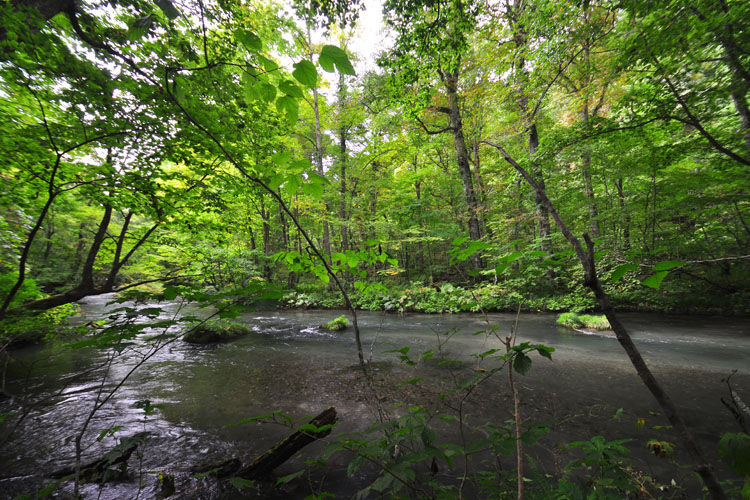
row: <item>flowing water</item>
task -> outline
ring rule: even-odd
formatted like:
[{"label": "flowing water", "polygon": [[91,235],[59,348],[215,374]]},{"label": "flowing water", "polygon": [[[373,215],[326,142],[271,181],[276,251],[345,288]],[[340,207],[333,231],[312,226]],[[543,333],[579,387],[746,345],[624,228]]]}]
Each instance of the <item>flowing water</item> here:
[{"label": "flowing water", "polygon": [[[118,387],[113,398],[93,415],[84,438],[84,461],[99,457],[116,443],[112,437],[95,440],[102,430],[119,426],[116,438],[148,431],[149,439],[129,461],[130,479],[108,484],[100,491],[96,485],[85,486],[84,493],[91,498],[155,498],[158,490],[158,471],[176,474],[179,498],[237,498],[237,493],[223,493],[220,488],[201,488],[188,468],[236,456],[247,462],[290,432],[283,426],[265,423],[234,425],[243,419],[278,410],[299,420],[336,405],[340,432],[361,430],[375,419],[374,406],[356,367],[357,359],[352,330],[332,334],[317,327],[341,314],[335,311],[261,311],[244,313],[237,319],[253,328],[253,333],[231,343],[203,346],[174,341],[155,353]],[[654,401],[643,387],[611,333],[579,332],[557,325],[553,314],[522,314],[518,328],[519,340],[554,346],[553,362],[534,355],[531,374],[518,378],[526,418],[552,421],[554,431],[537,453],[541,461],[554,462],[557,445],[603,432],[609,438],[629,437],[643,442],[651,436],[633,424],[642,417],[652,429],[665,424]],[[146,344],[138,341],[113,361],[102,386],[107,352],[88,348],[51,355],[50,347],[18,350],[8,368],[8,393],[26,396],[25,403],[36,403],[8,442],[0,448],[0,498],[11,498],[32,488],[51,472],[72,464],[74,457],[74,439],[86,420],[101,389],[112,390],[147,353]],[[731,382],[745,401],[750,401],[750,322],[742,319],[626,314],[622,316],[644,356],[676,400],[704,448],[712,449],[721,432],[738,430],[718,398],[729,393],[723,378],[738,369]],[[399,399],[411,405],[427,395],[449,390],[456,380],[493,365],[489,358],[478,365],[475,354],[503,347],[499,339],[483,332],[494,326],[503,338],[515,320],[514,314],[443,315],[359,313],[359,323],[366,352],[377,378],[391,383],[420,376],[425,380],[402,393],[390,392],[384,400],[396,412]],[[474,423],[506,420],[509,395],[504,377],[478,390],[467,417]],[[310,477],[317,481],[327,478],[325,489],[346,498],[373,479],[373,470],[346,477],[347,456],[340,456]],[[275,490],[248,493],[248,498],[303,498],[311,492],[310,481],[300,480]],[[76,320],[82,323],[107,318],[113,308],[108,295],[81,301],[83,315]],[[154,305],[162,308],[161,318],[205,312],[173,302]],[[432,360],[409,367],[398,359],[401,354],[384,352],[409,347],[408,358],[417,361],[429,349],[436,353]],[[0,401],[0,413],[18,413],[21,396]],[[279,468],[278,475],[293,473],[304,465],[304,459],[294,459]],[[7,435],[16,420],[12,415],[0,424],[0,437]],[[135,403],[145,400],[161,407],[148,415]],[[638,457],[640,467],[663,470],[642,453]],[[321,449],[318,443],[304,452],[312,457]],[[447,369],[435,359],[455,360]],[[620,407],[624,409],[621,420],[611,419]]]}]

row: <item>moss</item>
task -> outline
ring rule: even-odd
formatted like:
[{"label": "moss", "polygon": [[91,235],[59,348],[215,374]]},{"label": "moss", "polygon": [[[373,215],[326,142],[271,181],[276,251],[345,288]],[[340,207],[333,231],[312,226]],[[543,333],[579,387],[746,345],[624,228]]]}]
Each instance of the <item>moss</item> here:
[{"label": "moss", "polygon": [[574,312],[568,312],[560,315],[557,320],[557,324],[562,324],[574,328],[583,328],[595,330],[608,330],[612,328],[604,315],[600,316],[572,313]]},{"label": "moss", "polygon": [[232,341],[252,332],[252,329],[243,324],[227,321],[213,321],[197,326],[185,333],[183,340],[187,342],[201,344]]},{"label": "moss", "polygon": [[332,331],[338,331],[343,330],[347,328],[349,324],[347,317],[341,314],[341,316],[325,324],[321,325],[321,329],[322,328]]}]

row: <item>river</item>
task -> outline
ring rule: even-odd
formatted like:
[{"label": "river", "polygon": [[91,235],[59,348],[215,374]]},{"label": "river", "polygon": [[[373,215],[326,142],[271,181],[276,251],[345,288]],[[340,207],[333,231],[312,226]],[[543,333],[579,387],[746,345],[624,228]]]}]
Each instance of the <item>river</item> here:
[{"label": "river", "polygon": [[[95,440],[102,430],[120,426],[116,438],[148,431],[150,438],[129,461],[130,479],[108,484],[100,491],[96,484],[83,487],[86,498],[154,498],[158,494],[158,472],[174,473],[180,498],[237,498],[237,493],[201,485],[186,470],[192,466],[236,456],[247,462],[290,432],[286,427],[265,423],[237,424],[240,420],[278,410],[298,420],[336,406],[340,423],[336,433],[361,430],[376,418],[368,389],[359,374],[352,330],[332,334],[317,327],[342,313],[335,311],[250,311],[236,319],[254,328],[252,334],[230,343],[202,347],[177,341],[161,349],[131,375],[110,401],[95,414],[84,438],[84,458],[96,458],[116,443],[112,437]],[[542,469],[554,474],[561,444],[603,433],[608,439],[630,438],[635,465],[667,482],[673,477],[695,488],[689,475],[648,454],[644,444],[650,437],[675,441],[658,409],[611,334],[574,331],[556,324],[554,314],[522,314],[518,326],[519,340],[555,347],[551,361],[534,355],[531,373],[517,377],[526,421],[548,421],[552,431],[530,450]],[[744,401],[750,402],[750,324],[746,319],[626,314],[622,318],[646,359],[676,401],[703,448],[715,459],[715,445],[722,432],[739,430],[719,398],[729,394],[723,378],[738,369],[731,382]],[[504,337],[515,320],[514,314],[404,315],[363,312],[358,315],[367,357],[383,390],[384,403],[395,415],[429,398],[442,413],[436,393],[449,391],[455,382],[494,365],[489,358],[478,364],[475,354],[502,347],[499,339],[485,334],[490,324]],[[32,347],[15,351],[8,373],[8,391],[38,403],[0,452],[0,498],[13,498],[40,483],[45,474],[73,463],[73,439],[89,413],[103,377],[106,352],[85,348],[48,357],[49,348]],[[248,498],[304,498],[318,486],[346,498],[373,480],[372,468],[346,478],[347,456],[338,454],[323,468],[316,468],[306,477],[272,490],[269,484],[247,493]],[[465,410],[469,423],[501,422],[508,418],[510,391],[504,374],[477,388]],[[114,388],[142,356],[146,344],[137,342],[113,362],[104,388]],[[114,306],[106,304],[112,297],[102,296],[82,300],[80,323],[105,318]],[[163,317],[200,311],[172,302],[159,304]],[[280,477],[304,467],[304,458],[296,458],[278,468]],[[0,401],[0,413],[15,413],[18,409],[19,399]],[[134,404],[145,399],[162,407],[147,415]],[[405,347],[415,367],[400,362],[400,353],[386,353]],[[0,424],[0,436],[6,435],[15,419],[10,417]],[[312,445],[302,453],[309,459],[319,452],[323,444]],[[396,390],[394,384],[423,376],[423,380]],[[436,354],[426,362],[419,359],[431,349]],[[445,427],[445,439],[451,440],[451,430]]]}]

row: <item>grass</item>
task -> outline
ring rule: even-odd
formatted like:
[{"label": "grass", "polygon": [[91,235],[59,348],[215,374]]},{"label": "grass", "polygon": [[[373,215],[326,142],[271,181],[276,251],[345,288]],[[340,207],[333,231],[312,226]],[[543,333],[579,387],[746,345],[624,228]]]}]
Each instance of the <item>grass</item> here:
[{"label": "grass", "polygon": [[581,314],[570,312],[566,313],[562,313],[557,319],[557,323],[574,328],[583,328],[595,330],[608,330],[612,328],[604,315],[600,316]]},{"label": "grass", "polygon": [[252,332],[252,329],[242,324],[235,322],[222,320],[204,323],[187,332],[183,338],[184,341],[192,343],[204,344],[218,342],[225,342],[237,339]]}]

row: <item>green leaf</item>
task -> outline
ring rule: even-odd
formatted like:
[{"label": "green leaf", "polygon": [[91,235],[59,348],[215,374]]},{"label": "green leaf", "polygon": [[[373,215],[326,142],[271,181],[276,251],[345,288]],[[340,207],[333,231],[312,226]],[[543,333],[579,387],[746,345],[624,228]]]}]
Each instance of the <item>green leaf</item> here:
[{"label": "green leaf", "polygon": [[316,199],[320,200],[324,193],[324,188],[320,184],[314,183],[306,183],[302,188],[303,193],[307,194]]},{"label": "green leaf", "polygon": [[279,66],[276,62],[260,54],[256,54],[255,56],[261,63],[265,71],[269,72],[277,70]]},{"label": "green leaf", "polygon": [[170,301],[175,299],[178,296],[179,292],[178,288],[173,286],[167,286],[169,287],[165,288],[162,295],[164,300]]},{"label": "green leaf", "polygon": [[434,429],[425,426],[421,433],[421,440],[425,446],[432,446],[435,441],[436,437],[436,433]]},{"label": "green leaf", "polygon": [[256,87],[261,98],[261,99],[267,103],[270,103],[274,101],[277,95],[277,89],[273,85],[263,82],[259,82]]},{"label": "green leaf", "polygon": [[641,284],[658,290],[660,287],[663,280],[669,273],[668,271],[661,271],[644,279]]},{"label": "green leaf", "polygon": [[302,60],[294,64],[294,70],[291,75],[300,83],[310,88],[314,88],[317,84],[318,76],[317,70],[311,62],[306,60]]},{"label": "green leaf", "polygon": [[397,388],[404,387],[402,386],[409,385],[414,385],[423,380],[423,377],[415,377],[417,378],[410,379],[401,383],[397,385]]},{"label": "green leaf", "polygon": [[395,353],[408,354],[409,350],[410,352],[410,347],[406,346],[399,349],[382,351],[384,352],[382,353]]},{"label": "green leaf", "polygon": [[254,52],[258,52],[262,50],[262,41],[258,35],[253,32],[249,30],[243,29],[238,29],[234,31],[234,35],[235,39],[239,42],[249,51]]},{"label": "green leaf", "polygon": [[272,161],[276,164],[282,167],[286,166],[290,161],[292,156],[291,152],[287,151],[282,151],[275,153],[272,157]]},{"label": "green leaf", "polygon": [[750,435],[743,433],[724,433],[718,445],[718,451],[719,455],[729,468],[736,474],[740,476],[750,477]]},{"label": "green leaf", "polygon": [[299,105],[296,99],[292,97],[286,96],[282,96],[277,99],[276,103],[276,107],[279,112],[285,113],[287,121],[291,123],[295,123],[297,121],[299,112]]},{"label": "green leaf", "polygon": [[385,491],[393,482],[394,478],[391,474],[387,473],[385,475],[381,476],[373,482],[370,487],[376,491],[381,492]]},{"label": "green leaf", "polygon": [[245,84],[244,89],[244,99],[247,104],[251,104],[253,102],[257,101],[260,97],[259,93],[255,86],[254,82],[250,81]]},{"label": "green leaf", "polygon": [[180,16],[180,13],[170,0],[155,0],[155,2],[165,15],[171,20],[173,20]]},{"label": "green leaf", "polygon": [[299,86],[296,85],[293,81],[289,80],[283,80],[279,85],[279,90],[292,97],[299,98],[303,97],[303,93]]},{"label": "green leaf", "polygon": [[248,488],[252,488],[255,486],[255,482],[253,480],[249,480],[238,477],[234,477],[229,480],[229,482],[232,486],[238,489]]},{"label": "green leaf", "polygon": [[542,356],[548,359],[552,359],[551,353],[555,351],[554,347],[550,347],[542,345],[538,345],[536,348],[537,352]]},{"label": "green leaf", "polygon": [[327,178],[309,170],[308,174],[309,180],[318,184],[324,185],[328,185],[331,183],[330,182]]},{"label": "green leaf", "polygon": [[513,359],[513,367],[519,374],[524,375],[528,374],[531,368],[532,360],[522,352],[518,352]]},{"label": "green leaf", "polygon": [[340,73],[348,75],[357,75],[346,53],[341,48],[331,45],[325,45],[321,50],[318,62],[323,69],[328,72],[334,72],[334,66],[338,71]]},{"label": "green leaf", "polygon": [[302,181],[300,177],[295,175],[288,175],[283,187],[284,192],[289,196],[292,196],[299,189],[302,184]]},{"label": "green leaf", "polygon": [[685,262],[677,261],[665,261],[663,262],[659,262],[654,265],[653,270],[656,271],[668,271],[677,267],[683,266],[687,264]]},{"label": "green leaf", "polygon": [[300,160],[295,160],[290,167],[290,171],[300,174],[306,170],[310,167],[310,161],[306,159],[302,159]]},{"label": "green leaf", "polygon": [[127,39],[132,42],[137,41],[149,32],[153,24],[154,17],[153,13],[136,19],[129,25],[128,32],[125,34]]},{"label": "green leaf", "polygon": [[625,263],[627,264],[622,264],[618,266],[613,270],[611,274],[611,278],[612,282],[618,282],[627,272],[637,270],[639,266],[633,263]]}]

